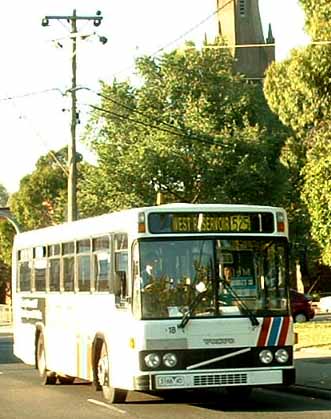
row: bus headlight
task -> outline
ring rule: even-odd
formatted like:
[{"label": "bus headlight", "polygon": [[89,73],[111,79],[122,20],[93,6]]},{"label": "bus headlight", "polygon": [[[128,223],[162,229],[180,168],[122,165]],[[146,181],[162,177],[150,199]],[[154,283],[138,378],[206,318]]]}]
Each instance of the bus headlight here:
[{"label": "bus headlight", "polygon": [[151,354],[146,355],[144,359],[146,366],[150,368],[156,368],[160,366],[161,362],[160,356],[158,354],[154,353],[149,353]]},{"label": "bus headlight", "polygon": [[262,350],[259,354],[260,361],[264,364],[269,364],[271,363],[273,359],[273,355],[271,351],[269,350]]},{"label": "bus headlight", "polygon": [[275,358],[277,362],[282,364],[286,363],[289,359],[289,355],[287,350],[285,349],[278,349],[275,354]]},{"label": "bus headlight", "polygon": [[163,357],[162,359],[165,366],[169,368],[172,368],[176,366],[177,362],[177,358],[175,354],[173,353],[166,353]]}]

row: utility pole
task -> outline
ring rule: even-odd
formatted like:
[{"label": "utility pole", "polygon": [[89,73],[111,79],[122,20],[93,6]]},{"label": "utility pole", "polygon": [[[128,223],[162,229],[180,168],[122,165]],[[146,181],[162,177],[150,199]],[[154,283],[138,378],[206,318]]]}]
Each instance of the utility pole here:
[{"label": "utility pole", "polygon": [[[77,173],[76,150],[76,137],[77,115],[77,95],[76,97],[77,84],[77,20],[92,20],[95,26],[99,26],[103,18],[100,11],[97,11],[95,16],[78,16],[74,8],[72,16],[45,16],[42,20],[42,26],[48,26],[50,20],[64,20],[71,23],[72,56],[72,80],[70,92],[71,92],[71,141],[68,147],[68,199],[67,220],[72,221],[77,220],[78,216],[77,205]],[[105,43],[106,38],[100,37],[100,42]]]},{"label": "utility pole", "polygon": [[72,74],[71,97],[72,106],[71,107],[72,112],[71,115],[71,147],[68,147],[68,170],[69,168],[68,177],[68,221],[73,221],[77,219],[77,173],[76,150],[76,136],[77,114],[77,99],[76,95],[77,79],[77,29],[76,10],[73,10],[73,15],[71,19],[72,48]]}]

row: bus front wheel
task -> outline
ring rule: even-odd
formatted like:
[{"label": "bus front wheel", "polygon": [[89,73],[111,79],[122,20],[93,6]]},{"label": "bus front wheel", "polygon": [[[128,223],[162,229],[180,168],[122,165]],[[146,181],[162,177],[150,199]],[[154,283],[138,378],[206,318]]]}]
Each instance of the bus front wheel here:
[{"label": "bus front wheel", "polygon": [[37,345],[37,366],[41,379],[43,385],[54,384],[56,383],[57,379],[56,373],[48,370],[47,371],[46,364],[45,345],[44,341],[44,337],[42,333],[41,333],[38,338]]},{"label": "bus front wheel", "polygon": [[58,375],[57,377],[60,384],[65,385],[69,385],[74,383],[75,379],[75,377],[64,375]]},{"label": "bus front wheel", "polygon": [[98,382],[102,389],[103,395],[106,400],[111,403],[124,403],[127,395],[127,390],[116,388],[111,386],[110,379],[111,374],[110,373],[110,365],[106,343],[103,341],[100,356],[97,367],[97,372]]}]

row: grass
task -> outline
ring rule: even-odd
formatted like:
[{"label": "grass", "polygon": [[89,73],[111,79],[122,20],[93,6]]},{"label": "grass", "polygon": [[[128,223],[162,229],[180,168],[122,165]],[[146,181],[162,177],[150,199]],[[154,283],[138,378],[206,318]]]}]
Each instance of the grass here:
[{"label": "grass", "polygon": [[329,346],[331,350],[331,322],[308,322],[304,323],[294,323],[294,332],[298,334],[298,342],[295,346],[296,349],[298,349],[315,346]]}]

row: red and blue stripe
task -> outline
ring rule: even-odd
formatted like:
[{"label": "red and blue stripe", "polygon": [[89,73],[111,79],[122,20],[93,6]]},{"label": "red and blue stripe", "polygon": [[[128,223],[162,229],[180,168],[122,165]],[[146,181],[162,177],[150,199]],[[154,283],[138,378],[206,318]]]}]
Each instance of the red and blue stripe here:
[{"label": "red and blue stripe", "polygon": [[257,346],[261,347],[262,346],[282,346],[286,344],[288,334],[290,325],[290,317],[267,317],[263,319],[263,323],[261,327],[260,332],[258,337]]}]

